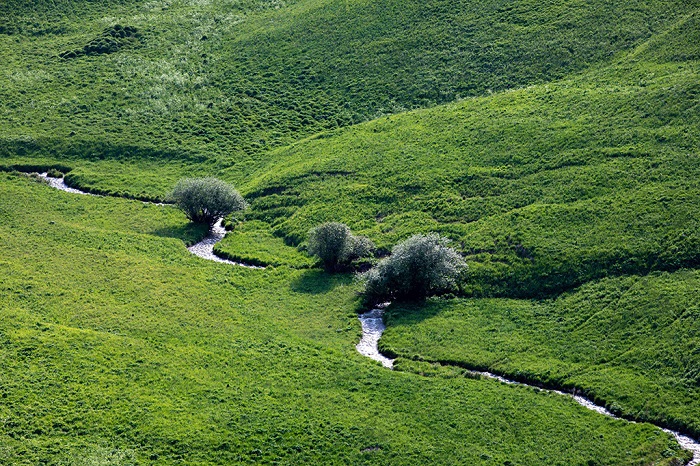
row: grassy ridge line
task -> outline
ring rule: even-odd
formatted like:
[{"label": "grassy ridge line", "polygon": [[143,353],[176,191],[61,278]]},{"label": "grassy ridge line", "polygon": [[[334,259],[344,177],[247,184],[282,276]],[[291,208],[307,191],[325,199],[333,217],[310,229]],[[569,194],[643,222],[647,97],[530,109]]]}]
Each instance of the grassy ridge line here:
[{"label": "grassy ridge line", "polygon": [[395,307],[388,315],[388,328],[380,343],[382,350],[400,357],[453,364],[474,369],[488,370],[516,379],[549,387],[581,390],[593,400],[626,418],[652,422],[687,433],[697,438],[700,434],[700,355],[696,349],[700,338],[700,316],[698,312],[700,272],[687,270],[673,273],[657,273],[644,277],[620,277],[589,284],[554,301],[483,300],[435,301],[423,307]]},{"label": "grassy ridge line", "polygon": [[[631,60],[560,82],[385,118],[276,151],[273,164],[246,188],[252,197],[253,217],[272,224],[277,233],[294,242],[302,242],[310,226],[326,220],[343,220],[385,248],[417,231],[438,231],[452,237],[472,257],[472,277],[469,292],[478,295],[540,296],[554,294],[602,276],[698,266],[695,228],[698,200],[698,102],[698,61],[694,61],[699,18],[696,13],[679,22],[671,35],[653,41]],[[679,56],[674,50],[688,50]]]},{"label": "grassy ridge line", "polygon": [[[93,158],[136,150],[136,157],[205,156],[217,169],[235,164],[235,181],[243,180],[260,167],[262,153],[316,132],[347,126],[379,115],[501,89],[554,80],[608,60],[660,31],[691,8],[686,2],[593,2],[582,7],[576,2],[560,0],[543,7],[540,2],[528,1],[506,7],[497,1],[423,2],[400,0],[385,2],[358,2],[307,0],[281,5],[267,2],[147,2],[113,7],[108,15],[70,17],[69,30],[58,33],[0,35],[0,56],[5,64],[6,85],[0,91],[0,136],[7,144],[32,139],[40,144],[26,155],[39,157],[52,152],[58,157]],[[143,45],[116,53],[68,60],[56,59],[62,51],[79,49],[116,23],[137,27],[142,34]],[[39,18],[38,25],[53,23]]]},{"label": "grassy ridge line", "polygon": [[13,464],[70,463],[80,458],[96,462],[230,464],[234,462],[421,464],[473,464],[487,460],[517,464],[547,463],[668,464],[687,457],[669,436],[648,425],[629,425],[588,412],[568,399],[456,376],[425,378],[383,370],[353,350],[359,331],[354,309],[354,290],[346,277],[330,277],[317,271],[294,271],[283,267],[258,272],[200,260],[185,251],[180,241],[144,234],[172,213],[174,226],[186,221],[179,213],[118,199],[71,196],[13,175],[0,176],[0,235],[5,253],[0,261],[0,391],[3,397],[0,415],[7,420],[1,432],[0,461]]}]

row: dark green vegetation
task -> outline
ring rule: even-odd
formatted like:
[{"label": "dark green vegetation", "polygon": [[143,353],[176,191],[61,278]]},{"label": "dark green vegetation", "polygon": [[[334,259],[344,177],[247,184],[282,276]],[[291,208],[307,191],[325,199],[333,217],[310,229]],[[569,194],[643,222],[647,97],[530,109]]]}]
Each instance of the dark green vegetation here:
[{"label": "dark green vegetation", "polygon": [[66,51],[58,55],[65,59],[77,58],[82,55],[96,55],[116,52],[125,47],[137,45],[140,34],[137,29],[131,26],[115,25],[104,30],[101,35],[91,41],[86,45],[79,49]]},{"label": "dark green vegetation", "polygon": [[353,235],[347,225],[337,222],[326,222],[311,229],[308,235],[307,251],[311,255],[318,258],[327,272],[347,271],[352,261],[371,257],[374,249],[373,243],[366,238]]},{"label": "dark green vegetation", "polygon": [[[260,0],[228,1],[77,1],[35,2],[11,0],[0,5],[4,33],[0,33],[0,56],[4,73],[0,96],[0,139],[8,155],[57,156],[79,160],[154,158],[202,163],[210,171],[233,165],[236,185],[260,165],[263,151],[314,133],[356,123],[387,113],[555,79],[615,57],[665,29],[692,10],[692,1],[560,1],[545,3],[533,0],[510,4],[502,2],[390,0],[377,1],[301,0],[282,2]],[[140,45],[114,53],[63,60],[58,56],[67,50],[79,50],[116,24],[140,30]]]},{"label": "dark green vegetation", "polygon": [[215,177],[208,177],[204,178],[184,178],[178,181],[167,199],[181,209],[188,219],[195,223],[208,225],[210,229],[221,219],[233,213],[238,214],[247,208],[247,204],[240,194],[229,184]]},{"label": "dark green vegetation", "polygon": [[[621,413],[698,432],[698,266],[700,262],[700,6],[697,1],[458,1],[222,0],[0,1],[0,169],[59,169],[69,184],[98,193],[161,201],[182,176],[218,176],[239,187],[252,208],[216,250],[235,259],[277,267],[250,272],[192,258],[182,245],[203,236],[174,209],[118,199],[71,197],[2,173],[1,196],[0,320],[1,462],[65,462],[82,456],[93,462],[310,462],[583,464],[589,461],[648,464],[674,455],[667,437],[645,425],[626,425],[601,418],[556,397],[463,377],[460,369],[437,367],[411,358],[489,368],[531,380],[581,388]],[[435,231],[450,238],[470,263],[461,301],[439,301],[393,313],[385,346],[403,357],[392,374],[357,355],[356,287],[348,276],[324,276],[296,246],[305,246],[309,229],[326,221],[342,221],[386,251],[414,233]],[[62,52],[91,50],[104,42],[107,52],[61,59]]]},{"label": "dark green vegetation", "polygon": [[[417,231],[438,231],[457,241],[470,263],[469,291],[477,295],[549,296],[602,276],[675,269],[700,264],[698,225],[700,198],[700,161],[699,61],[657,62],[657,56],[668,52],[665,36],[642,47],[622,63],[561,82],[474,99],[429,110],[387,117],[276,152],[275,170],[261,175],[252,192],[276,192],[252,203],[253,216],[270,221],[279,234],[301,240],[308,225],[341,215],[356,232],[367,235],[384,248]],[[672,31],[697,44],[700,20],[694,16]]]},{"label": "dark green vegetation", "polygon": [[545,464],[647,464],[661,461],[666,464],[680,454],[671,438],[652,426],[615,421],[585,410],[569,399],[487,381],[468,379],[455,370],[427,378],[409,373],[387,371],[354,351],[359,329],[354,313],[354,293],[348,277],[284,268],[255,271],[202,260],[188,253],[178,236],[185,238],[188,222],[175,208],[145,205],[136,201],[68,195],[21,177],[2,175],[0,182],[0,240],[4,246],[0,267],[0,385],[1,397],[0,462],[15,464],[90,464],[229,464],[233,462],[421,464],[472,464],[476,463]]},{"label": "dark green vegetation", "polygon": [[467,268],[464,259],[453,248],[449,247],[449,240],[434,233],[425,235],[421,234],[414,235],[398,244],[392,250],[390,256],[382,259],[372,268],[359,276],[364,285],[363,293],[365,302],[375,305],[391,301],[420,301],[428,297],[457,291],[457,286]]}]

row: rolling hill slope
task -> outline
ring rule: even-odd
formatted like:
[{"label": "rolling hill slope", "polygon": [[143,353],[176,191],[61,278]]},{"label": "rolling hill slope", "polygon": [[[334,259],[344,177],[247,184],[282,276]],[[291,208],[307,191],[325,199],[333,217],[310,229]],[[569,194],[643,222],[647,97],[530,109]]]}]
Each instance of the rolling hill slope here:
[{"label": "rolling hill slope", "polygon": [[[239,182],[259,166],[260,153],[317,132],[346,126],[389,113],[451,101],[458,98],[560,79],[568,74],[611,60],[669,26],[693,9],[686,1],[601,1],[505,2],[384,0],[376,2],[334,0],[262,1],[159,1],[89,2],[67,1],[34,3],[14,0],[3,4],[6,28],[0,35],[0,58],[3,62],[4,84],[0,90],[0,137],[5,155],[47,156],[76,159],[142,159],[207,161],[210,172],[231,165]],[[110,53],[93,53],[67,59],[58,58],[61,53],[82,50],[115,25],[137,28],[139,39]]]},{"label": "rolling hill slope", "polygon": [[273,153],[268,170],[246,185],[255,218],[269,222],[280,235],[301,243],[310,227],[325,220],[341,219],[385,248],[416,232],[439,231],[455,239],[471,260],[472,272],[467,291],[477,295],[546,296],[604,276],[697,266],[700,260],[697,237],[700,200],[700,144],[699,17],[697,13],[687,16],[665,34],[643,45],[615,64],[562,81],[463,101],[455,104],[388,117],[304,141]]},{"label": "rolling hill slope", "polygon": [[[235,462],[427,464],[674,464],[686,457],[660,429],[602,418],[558,397],[466,377],[460,366],[486,368],[536,382],[580,388],[621,414],[700,433],[698,414],[700,213],[700,11],[698,1],[551,1],[157,0],[31,2],[12,0],[0,3],[0,170],[62,168],[69,184],[108,194],[161,200],[180,176],[216,175],[236,184],[251,203],[245,223],[216,247],[232,257],[274,266],[262,271],[243,270],[194,259],[183,246],[203,234],[172,208],[113,198],[71,197],[14,174],[0,173],[0,397],[0,462],[78,464],[76,457],[97,463],[228,464]],[[357,355],[356,287],[349,276],[324,275],[302,252],[308,229],[326,220],[343,221],[378,244],[383,252],[415,232],[437,231],[452,238],[471,266],[457,299],[437,299],[415,306],[393,306],[383,347],[402,358],[392,373]],[[430,366],[429,377],[415,373],[420,361],[449,363]]]},{"label": "rolling hill slope", "polygon": [[588,411],[569,398],[465,377],[462,371],[446,371],[430,377],[391,371],[357,353],[354,347],[359,336],[352,283],[348,276],[329,276],[317,270],[297,271],[286,268],[251,270],[203,260],[189,253],[180,239],[188,236],[186,219],[176,209],[121,199],[71,195],[16,175],[0,174],[0,238],[3,254],[0,263],[0,463],[11,464],[191,464],[202,465],[256,463],[305,464],[421,464],[532,463],[673,464],[687,457],[670,436],[648,424],[630,424]]}]

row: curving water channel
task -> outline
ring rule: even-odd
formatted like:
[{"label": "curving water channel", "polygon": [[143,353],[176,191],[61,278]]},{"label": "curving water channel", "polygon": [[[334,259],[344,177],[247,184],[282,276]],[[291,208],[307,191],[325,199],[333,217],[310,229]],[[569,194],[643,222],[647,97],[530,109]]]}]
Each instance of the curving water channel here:
[{"label": "curving water channel", "polygon": [[[222,218],[214,226],[206,237],[199,242],[189,247],[188,250],[193,254],[204,259],[254,269],[263,269],[265,267],[255,266],[222,258],[214,254],[214,245],[223,239],[226,234],[226,230],[222,225]],[[37,175],[45,180],[51,187],[70,193],[85,195],[94,195],[94,194],[69,187],[65,182],[63,178],[51,177],[45,172]],[[166,205],[161,203],[143,202],[156,205]]]},{"label": "curving water channel", "polygon": [[226,230],[222,225],[222,220],[219,220],[212,228],[208,236],[199,242],[189,247],[188,250],[193,254],[205,259],[228,264],[254,269],[264,269],[264,267],[256,266],[221,258],[214,253],[214,245],[223,239],[226,234]]},{"label": "curving water channel", "polygon": [[[383,319],[385,304],[358,316],[362,329],[362,337],[356,348],[359,353],[381,363],[384,367],[392,369],[394,360],[381,354],[378,349],[378,342],[386,328]],[[205,259],[249,268],[262,269],[265,267],[254,266],[224,259],[215,255],[213,249],[215,244],[223,239],[226,233],[220,219],[215,225],[207,237],[188,248],[191,253]],[[582,406],[588,409],[615,419],[622,419],[606,409],[579,395],[556,390],[545,389],[524,383],[511,380],[489,372],[475,371],[469,371],[475,374],[511,385],[523,385],[570,397]],[[676,440],[683,448],[692,452],[694,457],[686,466],[700,466],[700,443],[689,437],[669,429],[662,428],[662,430],[674,436]],[[67,186],[63,178],[49,177],[46,172],[38,175],[46,180],[50,186],[60,190],[76,194],[88,195],[89,193]]]},{"label": "curving water channel", "polygon": [[385,328],[383,321],[383,308],[375,308],[359,316],[362,328],[362,337],[360,341],[356,346],[357,351],[361,354],[377,361],[381,362],[383,366],[392,369],[394,360],[386,357],[379,352],[378,347],[378,342]]},{"label": "curving water channel", "polygon": [[91,193],[85,192],[78,189],[72,188],[65,183],[64,178],[49,177],[46,172],[38,174],[38,176],[45,180],[51,187],[64,191],[75,194],[88,195],[92,195]]},{"label": "curving water channel", "polygon": [[[386,327],[383,321],[384,306],[371,310],[359,316],[362,327],[362,338],[356,347],[359,353],[370,358],[380,362],[384,367],[393,368],[394,359],[387,358],[378,351],[378,342]],[[573,398],[579,404],[588,409],[615,419],[623,419],[609,411],[604,407],[597,405],[583,396],[558,390],[544,389],[537,386],[515,381],[489,372],[479,371],[468,371],[473,374],[496,380],[511,385],[520,385],[527,386]],[[683,448],[692,452],[694,457],[686,466],[700,466],[700,443],[690,437],[668,429],[662,428],[662,430],[674,436],[676,440]]]}]

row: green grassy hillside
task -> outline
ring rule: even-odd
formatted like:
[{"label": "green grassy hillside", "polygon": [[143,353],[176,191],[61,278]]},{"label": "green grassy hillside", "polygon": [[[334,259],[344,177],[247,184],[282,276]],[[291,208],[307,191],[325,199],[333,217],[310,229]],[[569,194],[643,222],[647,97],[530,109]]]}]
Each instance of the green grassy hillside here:
[{"label": "green grassy hillside", "polygon": [[[324,220],[343,220],[385,248],[417,231],[439,231],[455,239],[472,262],[472,274],[464,290],[475,295],[548,296],[603,276],[697,266],[698,145],[698,42],[698,13],[685,16],[614,63],[568,79],[420,111],[384,117],[368,123],[325,133],[243,162],[230,153],[225,159],[237,161],[234,168],[221,170],[228,163],[216,158],[140,147],[113,147],[100,143],[87,158],[65,158],[41,149],[43,142],[29,138],[4,145],[3,165],[61,163],[73,168],[67,181],[93,191],[156,198],[164,196],[177,177],[216,172],[237,183],[252,201],[252,218],[269,223],[276,234],[295,244],[302,243],[309,228]],[[78,155],[83,153],[82,142],[67,142]],[[153,134],[138,141],[158,143]],[[212,144],[224,144],[227,138],[215,137]],[[84,66],[96,66],[83,56]],[[137,125],[132,129],[139,132],[147,126]]]},{"label": "green grassy hillside", "polygon": [[[79,158],[65,158],[43,150],[42,142],[30,137],[5,144],[2,165],[60,162],[74,168],[67,181],[98,192],[123,193],[149,198],[161,197],[180,175],[217,172],[240,185],[253,201],[253,217],[271,224],[275,232],[295,244],[303,241],[309,228],[324,220],[344,220],[385,248],[416,231],[441,231],[459,242],[472,261],[472,277],[465,290],[476,295],[547,296],[603,276],[673,269],[697,265],[698,143],[698,14],[694,13],[684,17],[613,64],[559,82],[467,100],[456,104],[383,118],[346,129],[337,130],[243,162],[230,153],[225,159],[237,161],[234,169],[219,170],[229,162],[159,148],[147,150],[137,145],[113,147],[105,142],[89,148],[81,142],[66,142]],[[93,68],[96,64],[84,57],[75,60]],[[157,143],[153,133],[139,141]],[[227,138],[215,137],[211,144],[224,144]],[[136,125],[128,130],[140,131],[148,126]],[[91,151],[87,161],[82,151]]]},{"label": "green grassy hillside", "polygon": [[[0,173],[0,463],[21,464],[314,464],[676,464],[687,457],[669,437],[648,424],[627,424],[586,411],[567,398],[469,377],[460,366],[486,368],[547,385],[579,388],[625,416],[654,421],[700,435],[698,321],[700,245],[700,7],[696,1],[547,1],[277,0],[29,1],[0,2],[0,171],[61,169],[69,183],[97,193],[158,200],[184,175],[217,175],[235,184],[252,204],[243,221],[215,248],[225,256],[272,267],[250,271],[193,257],[184,247],[204,235],[173,208],[110,197],[70,196],[16,174]],[[308,229],[328,220],[347,222],[355,233],[369,236],[384,252],[413,233],[435,231],[451,238],[470,264],[458,298],[392,308],[383,348],[401,356],[396,371],[387,371],[354,351],[359,336],[357,286],[350,276],[323,274],[302,251]]]},{"label": "green grassy hillside", "polygon": [[124,200],[65,194],[18,176],[0,176],[0,240],[3,245],[0,280],[0,396],[0,462],[10,464],[230,464],[234,463],[323,464],[371,463],[376,464],[479,464],[668,464],[684,456],[668,435],[649,425],[615,421],[582,408],[568,398],[465,377],[458,371],[438,372],[432,377],[389,371],[355,352],[360,326],[354,314],[354,290],[347,277],[281,268],[258,271],[204,261],[187,252],[177,232],[187,226],[184,218],[173,209]]},{"label": "green grassy hillside", "polygon": [[[113,158],[206,161],[209,171],[232,165],[238,182],[258,167],[259,153],[307,135],[356,123],[385,114],[509,88],[551,81],[615,57],[668,27],[693,8],[686,1],[605,1],[505,2],[384,0],[377,2],[329,0],[263,1],[180,1],[58,2],[55,8],[50,3],[2,2],[8,13],[0,43],[4,85],[0,89],[0,137],[3,154],[98,160]],[[114,52],[60,59],[62,52],[81,50],[115,25],[136,27],[140,39]]]},{"label": "green grassy hillside", "polygon": [[499,299],[483,300],[435,301],[426,306],[392,309],[388,329],[380,344],[385,351],[407,357],[490,370],[546,385],[581,389],[594,399],[625,416],[656,421],[700,436],[700,274],[696,269],[671,273],[657,273],[644,277],[612,278],[589,284],[556,300],[543,302]]},{"label": "green grassy hillside", "polygon": [[465,291],[478,295],[547,296],[604,276],[697,266],[700,261],[698,226],[700,199],[700,131],[700,55],[698,51],[700,15],[688,16],[666,34],[643,45],[616,64],[566,80],[381,119],[302,142],[274,153],[273,162],[246,188],[252,201],[253,216],[272,224],[277,233],[299,243],[304,240],[308,228],[324,220],[342,220],[386,248],[415,232],[439,231],[453,238],[470,259],[472,270]]}]

